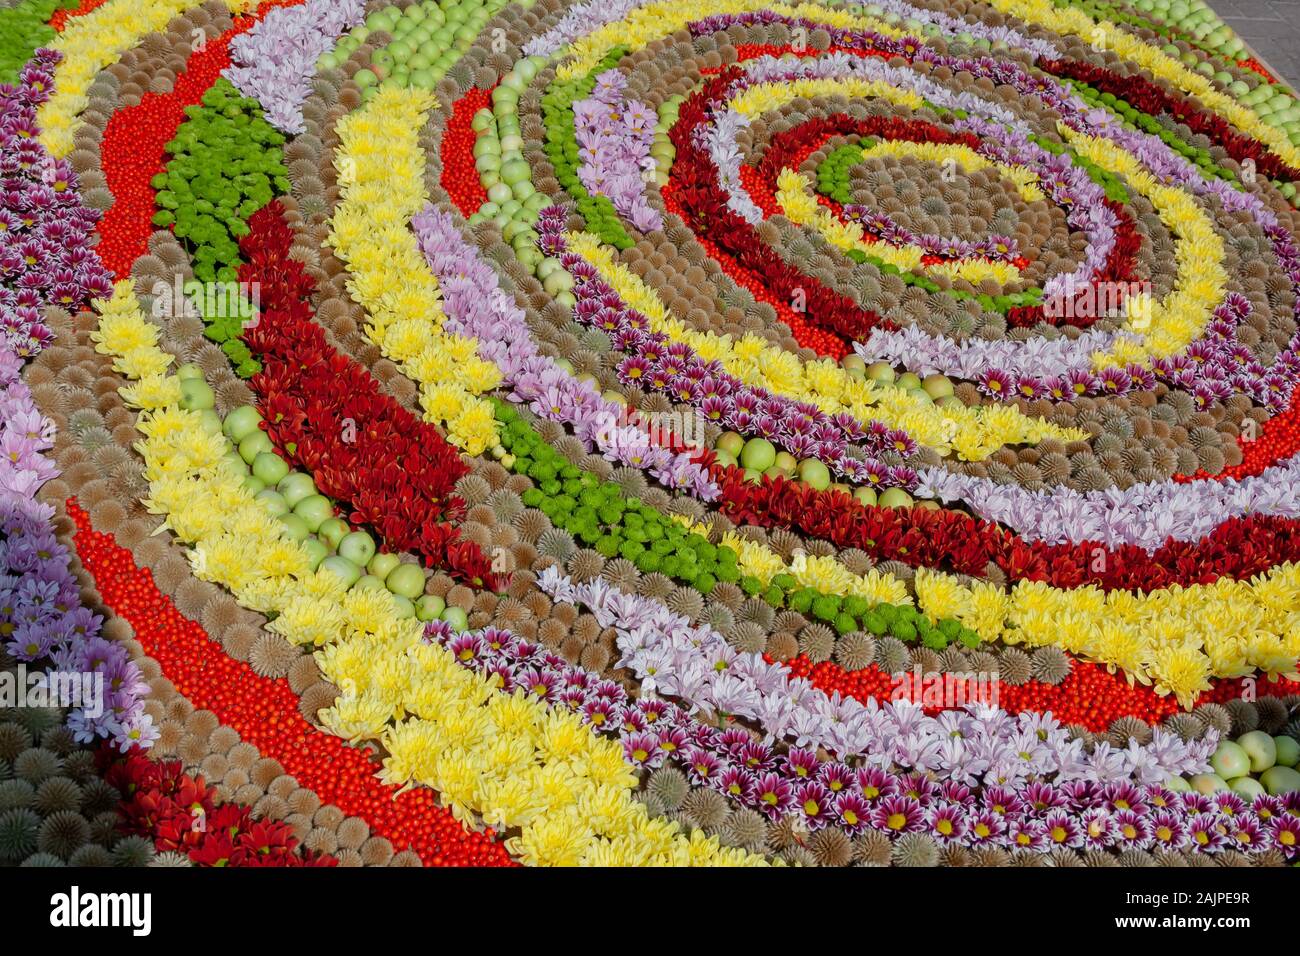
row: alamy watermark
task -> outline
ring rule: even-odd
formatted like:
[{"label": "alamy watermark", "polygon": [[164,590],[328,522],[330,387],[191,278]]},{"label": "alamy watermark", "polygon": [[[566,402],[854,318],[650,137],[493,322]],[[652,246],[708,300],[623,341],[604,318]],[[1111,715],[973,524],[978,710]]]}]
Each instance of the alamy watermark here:
[{"label": "alamy watermark", "polygon": [[39,671],[28,672],[25,665],[21,663],[14,670],[0,672],[0,707],[62,708],[79,709],[91,720],[100,716],[104,713],[104,674],[100,671]]}]

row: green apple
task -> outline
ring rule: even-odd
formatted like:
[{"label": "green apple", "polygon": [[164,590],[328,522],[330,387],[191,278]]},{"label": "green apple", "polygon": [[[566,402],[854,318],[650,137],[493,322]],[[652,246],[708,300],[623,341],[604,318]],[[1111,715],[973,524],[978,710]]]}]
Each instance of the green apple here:
[{"label": "green apple", "polygon": [[287,463],[272,451],[259,453],[252,463],[252,471],[254,475],[264,481],[268,486],[276,485],[289,474],[289,467]]},{"label": "green apple", "polygon": [[295,507],[301,500],[316,494],[316,488],[310,475],[299,472],[290,472],[283,477],[277,485],[277,489],[284,497],[291,508]]},{"label": "green apple", "polygon": [[924,499],[916,502],[916,507],[920,509],[937,511],[940,510],[940,506],[938,502],[931,499]]},{"label": "green apple", "polygon": [[331,517],[323,521],[317,529],[317,534],[329,547],[336,549],[341,541],[349,532],[348,525],[343,520],[336,517]]},{"label": "green apple", "polygon": [[213,408],[206,408],[199,411],[200,424],[206,433],[213,435],[217,435],[222,433],[223,423]]},{"label": "green apple", "polygon": [[1274,736],[1277,757],[1276,761],[1279,766],[1295,767],[1300,761],[1300,742],[1289,736]]},{"label": "green apple", "polygon": [[850,353],[845,355],[841,361],[841,365],[848,374],[856,379],[860,380],[866,377],[866,373],[867,365],[860,355],[854,353]]},{"label": "green apple", "polygon": [[1274,766],[1260,776],[1261,783],[1270,795],[1277,795],[1285,793],[1300,791],[1300,772],[1288,767],[1280,766]]},{"label": "green apple", "polygon": [[914,373],[908,371],[897,377],[895,384],[900,388],[910,391],[921,387],[921,379]]},{"label": "green apple", "polygon": [[259,454],[272,452],[274,447],[267,434],[259,429],[249,434],[238,443],[238,453],[245,463],[251,465]]},{"label": "green apple", "polygon": [[1191,785],[1186,779],[1180,776],[1172,776],[1165,781],[1165,788],[1174,792],[1191,792]]},{"label": "green apple", "polygon": [[876,507],[878,503],[878,496],[875,488],[864,486],[859,486],[853,493],[854,498],[863,505],[869,507]]},{"label": "green apple", "polygon": [[311,532],[305,521],[300,517],[291,513],[286,513],[279,516],[279,520],[292,540],[300,542],[305,540]]},{"label": "green apple", "polygon": [[1210,764],[1215,773],[1225,780],[1230,780],[1247,774],[1251,767],[1251,760],[1246,751],[1239,745],[1231,741],[1222,741],[1210,758]]},{"label": "green apple", "polygon": [[178,367],[176,373],[177,378],[182,381],[191,380],[201,380],[204,378],[202,369],[199,365],[192,363],[188,363]]},{"label": "green apple", "polygon": [[1191,789],[1204,795],[1208,795],[1215,792],[1230,790],[1228,783],[1216,773],[1196,774],[1190,780]]},{"label": "green apple", "polygon": [[444,599],[438,596],[425,594],[417,600],[415,606],[416,617],[422,621],[429,621],[438,618],[446,607]]},{"label": "green apple", "polygon": [[782,451],[777,454],[773,468],[774,467],[779,469],[787,474],[793,474],[798,466],[798,460],[788,452]]},{"label": "green apple", "polygon": [[314,536],[307,538],[301,542],[303,548],[309,558],[309,566],[314,571],[329,555],[329,551],[328,547]]},{"label": "green apple", "polygon": [[389,590],[396,594],[411,600],[415,600],[423,593],[425,585],[425,575],[423,569],[416,563],[401,563],[392,569],[386,578],[385,583]]},{"label": "green apple", "polygon": [[355,531],[346,535],[340,542],[337,550],[340,555],[352,561],[360,567],[365,567],[374,556],[376,551],[376,546],[370,535],[363,531]]},{"label": "green apple", "polygon": [[734,466],[738,463],[735,456],[723,451],[716,451],[715,457],[718,464],[725,467]]},{"label": "green apple", "polygon": [[907,492],[900,488],[889,488],[879,495],[879,503],[880,507],[893,508],[910,507],[913,503],[913,499]]},{"label": "green apple", "polygon": [[744,444],[739,460],[746,469],[761,472],[769,468],[775,463],[776,455],[776,449],[770,441],[762,438],[752,438]]},{"label": "green apple", "polygon": [[288,513],[289,509],[287,504],[279,493],[271,489],[264,489],[256,494],[255,499],[263,504],[274,516],[278,517]]},{"label": "green apple", "polygon": [[323,523],[333,516],[333,507],[328,498],[318,494],[313,494],[299,500],[293,507],[293,512],[304,520],[313,533],[319,531]]},{"label": "green apple", "polygon": [[1277,764],[1277,747],[1272,737],[1263,731],[1255,730],[1241,735],[1236,742],[1248,756],[1250,761],[1250,772],[1258,774]]},{"label": "green apple", "polygon": [[945,409],[961,409],[965,407],[964,403],[959,398],[954,395],[950,395],[937,398],[934,403],[937,407]]},{"label": "green apple", "polygon": [[375,554],[367,564],[367,572],[385,580],[392,570],[401,563],[399,555],[389,552],[380,552]]},{"label": "green apple", "polygon": [[790,477],[789,473],[784,471],[775,465],[762,472],[763,476],[774,480],[778,478],[788,478]]},{"label": "green apple", "polygon": [[361,569],[354,563],[339,555],[331,555],[323,560],[320,565],[321,569],[332,574],[342,581],[344,587],[350,587],[358,581],[361,575]]},{"label": "green apple", "polygon": [[876,362],[866,367],[865,374],[867,379],[882,385],[893,383],[896,378],[896,374],[893,368],[888,363],[882,362]]},{"label": "green apple", "polygon": [[444,608],[440,616],[441,619],[449,623],[455,631],[464,631],[468,626],[468,621],[466,612],[461,608],[454,606],[449,606]]},{"label": "green apple", "polygon": [[940,374],[927,376],[920,385],[930,397],[936,400],[945,397],[954,395],[954,388],[951,381],[945,376]]},{"label": "green apple", "polygon": [[829,470],[823,462],[815,459],[806,459],[799,464],[798,473],[800,480],[805,482],[815,489],[822,490],[826,489],[830,483],[830,475]]},{"label": "green apple", "polygon": [[371,574],[364,574],[354,583],[354,588],[358,590],[384,590],[383,580]]},{"label": "green apple", "polygon": [[763,475],[763,473],[755,469],[747,468],[743,472],[743,476],[745,481],[757,484],[761,483]]},{"label": "green apple", "polygon": [[181,395],[179,404],[182,409],[192,410],[213,409],[215,402],[215,396],[212,390],[202,378],[181,379],[180,385]]},{"label": "green apple", "polygon": [[261,480],[250,474],[243,479],[242,484],[251,494],[255,496],[265,489],[266,485]]},{"label": "green apple", "polygon": [[392,598],[395,614],[399,619],[407,619],[415,616],[416,609],[414,603],[404,596],[397,594],[391,594]]},{"label": "green apple", "polygon": [[1244,776],[1233,779],[1229,785],[1230,789],[1247,800],[1253,801],[1255,797],[1267,794],[1261,782],[1250,776]]},{"label": "green apple", "polygon": [[242,406],[230,412],[226,417],[223,428],[228,437],[237,444],[258,429],[261,417],[255,408],[251,406]]}]

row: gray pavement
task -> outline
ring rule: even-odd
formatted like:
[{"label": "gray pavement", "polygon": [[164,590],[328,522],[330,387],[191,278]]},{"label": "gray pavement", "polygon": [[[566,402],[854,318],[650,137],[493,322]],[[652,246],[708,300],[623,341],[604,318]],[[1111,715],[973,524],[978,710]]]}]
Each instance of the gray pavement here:
[{"label": "gray pavement", "polygon": [[1209,0],[1210,5],[1257,54],[1293,88],[1300,86],[1300,0]]}]

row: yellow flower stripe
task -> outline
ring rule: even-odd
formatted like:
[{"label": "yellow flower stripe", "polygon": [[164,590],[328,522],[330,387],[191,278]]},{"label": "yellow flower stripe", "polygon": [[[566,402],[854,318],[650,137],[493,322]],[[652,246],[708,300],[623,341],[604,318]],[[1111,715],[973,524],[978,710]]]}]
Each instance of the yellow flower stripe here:
[{"label": "yellow flower stripe", "polygon": [[[764,858],[723,846],[698,831],[687,838],[673,821],[649,818],[645,806],[631,797],[638,778],[615,741],[595,735],[575,714],[548,707],[522,692],[503,693],[496,678],[489,680],[458,665],[446,649],[423,641],[421,623],[401,616],[386,589],[347,589],[327,571],[311,571],[306,552],[244,485],[245,470],[230,459],[232,445],[220,431],[204,424],[201,414],[167,401],[144,405],[137,425],[145,439],[137,444],[151,489],[147,505],[183,541],[194,546],[189,556],[196,576],[226,586],[245,607],[278,614],[268,626],[296,644],[322,646],[316,655],[323,674],[343,690],[335,706],[320,713],[323,724],[341,737],[379,740],[388,752],[381,776],[388,784],[423,784],[437,790],[461,820],[479,816],[490,826],[522,830],[506,847],[527,865],[763,865]],[[121,365],[156,375],[172,361],[156,347],[157,330],[144,319],[130,279],[117,283],[111,300],[94,302],[104,318],[93,337],[98,352],[114,355]]]},{"label": "yellow flower stripe", "polygon": [[670,314],[654,290],[614,258],[614,254],[588,232],[567,234],[569,249],[591,264],[628,304],[648,316],[651,328],[672,340],[688,343],[705,361],[718,359],[728,372],[744,382],[796,400],[810,401],[829,414],[847,410],[862,421],[879,420],[891,426],[906,429],[918,442],[944,455],[955,453],[964,460],[980,460],[1006,444],[1035,443],[1052,436],[1064,441],[1086,440],[1086,433],[1024,416],[1013,406],[983,406],[975,408],[942,408],[924,403],[900,389],[875,388],[871,383],[855,379],[828,358],[804,363],[791,353],[770,345],[764,338],[752,333],[739,338],[694,330]]},{"label": "yellow flower stripe", "polygon": [[[834,557],[804,554],[789,562],[771,548],[728,531],[716,543],[730,547],[738,556],[737,564],[742,575],[755,577],[766,586],[777,575],[788,574],[794,577],[800,586],[813,588],[829,595],[857,595],[874,602],[908,606],[913,603],[905,584],[895,576],[873,569],[863,576],[851,572]],[[688,529],[707,538],[711,538],[711,528],[684,515],[672,514],[672,518]]]},{"label": "yellow flower stripe", "polygon": [[913,244],[895,245],[885,242],[866,241],[864,227],[858,222],[840,220],[813,196],[811,181],[804,175],[786,167],[778,175],[775,198],[783,213],[795,224],[816,229],[831,245],[843,250],[856,250],[908,272],[944,275],[952,279],[964,279],[974,285],[990,277],[1003,286],[1020,279],[1020,271],[1014,264],[974,258],[935,264],[923,264],[924,250]]},{"label": "yellow flower stripe", "polygon": [[477,455],[497,442],[497,424],[490,404],[478,396],[500,384],[500,370],[477,355],[477,340],[441,331],[445,316],[439,304],[440,292],[409,227],[410,220],[424,205],[424,157],[417,135],[435,99],[425,91],[384,87],[363,107],[341,119],[337,129],[341,140],[336,159],[342,196],[332,221],[328,243],[350,270],[349,293],[368,312],[367,335],[419,385],[426,420],[444,425],[450,440],[469,453]]},{"label": "yellow flower stripe", "polygon": [[[778,574],[791,574],[799,584],[829,595],[860,595],[874,602],[916,606],[933,622],[954,617],[985,641],[1034,646],[1055,645],[1072,654],[1124,671],[1129,680],[1154,686],[1158,694],[1173,694],[1189,710],[1212,677],[1238,677],[1258,672],[1295,678],[1300,648],[1300,566],[1285,563],[1249,581],[1218,580],[1215,584],[1167,588],[1150,593],[1101,590],[1092,586],[1068,590],[1037,582],[1021,581],[1008,591],[992,583],[965,584],[951,574],[920,567],[914,577],[915,603],[900,580],[873,569],[865,575],[855,575],[832,557],[800,556],[789,562],[768,547],[727,532],[720,541],[737,551],[740,570],[767,585]],[[679,517],[690,529],[707,536],[709,528]]]},{"label": "yellow flower stripe", "polygon": [[779,108],[796,99],[833,95],[840,95],[850,99],[878,98],[913,109],[921,109],[925,101],[916,93],[881,81],[849,77],[845,78],[802,78],[783,83],[759,83],[748,87],[727,104],[739,114],[752,118]]},{"label": "yellow flower stripe", "polygon": [[672,34],[704,15],[715,16],[739,14],[765,10],[792,17],[804,17],[821,24],[849,29],[870,29],[889,37],[903,37],[905,33],[881,20],[830,9],[817,3],[773,3],[762,0],[713,0],[705,11],[696,0],[666,0],[637,8],[620,21],[600,27],[571,44],[566,51],[571,58],[557,69],[557,79],[562,81],[588,73],[612,46],[619,45],[634,53],[655,41]]},{"label": "yellow flower stripe", "polygon": [[1202,105],[1213,110],[1237,127],[1265,143],[1290,166],[1300,166],[1300,151],[1289,140],[1285,132],[1265,122],[1251,109],[1215,88],[1210,79],[1190,69],[1158,48],[1124,31],[1107,20],[1096,20],[1074,7],[1061,8],[1045,0],[986,0],[996,9],[1059,34],[1078,36],[1090,42],[1099,41],[1107,49],[1196,97]]},{"label": "yellow flower stripe", "polygon": [[[118,61],[123,54],[138,45],[149,34],[164,30],[173,17],[200,5],[200,0],[110,0],[84,15],[69,20],[65,28],[49,47],[63,54],[63,59],[54,70],[53,95],[36,111],[41,143],[57,158],[72,152],[77,119],[89,104],[87,92],[99,72]],[[247,8],[249,0],[225,0],[232,13]]]},{"label": "yellow flower stripe", "polygon": [[1107,140],[1075,132],[1058,123],[1060,133],[1079,154],[1104,169],[1123,176],[1130,185],[1150,200],[1161,220],[1174,237],[1175,278],[1171,294],[1162,301],[1155,301],[1145,293],[1128,298],[1124,305],[1126,328],[1146,334],[1141,342],[1119,338],[1109,351],[1094,353],[1093,364],[1097,368],[1135,363],[1149,364],[1152,358],[1172,356],[1181,352],[1202,334],[1217,304],[1222,301],[1227,289],[1226,254],[1224,245],[1211,220],[1195,198],[1182,188],[1165,185],[1151,175],[1134,156]]}]

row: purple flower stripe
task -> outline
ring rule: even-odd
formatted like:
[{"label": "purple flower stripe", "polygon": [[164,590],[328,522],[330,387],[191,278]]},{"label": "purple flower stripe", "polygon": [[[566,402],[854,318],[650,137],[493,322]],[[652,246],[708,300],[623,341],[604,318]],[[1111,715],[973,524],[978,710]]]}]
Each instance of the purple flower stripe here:
[{"label": "purple flower stripe", "polygon": [[39,142],[35,111],[49,98],[53,88],[53,70],[62,57],[59,53],[42,48],[20,73],[18,85],[0,84],[0,347],[22,360],[38,354],[53,338],[39,312],[52,305],[75,312],[92,297],[111,294],[111,278],[93,251],[90,237],[101,213],[84,205],[77,190],[77,177],[66,159],[54,159]]},{"label": "purple flower stripe", "polygon": [[[1057,783],[1033,780],[1018,788],[996,784],[977,789],[952,779],[937,783],[921,772],[901,774],[887,768],[818,760],[815,751],[794,748],[783,754],[739,726],[715,727],[698,721],[675,704],[647,694],[633,700],[621,685],[569,664],[560,656],[499,629],[457,633],[444,621],[427,623],[424,640],[444,646],[462,667],[498,678],[504,691],[518,691],[577,714],[594,732],[619,739],[628,762],[646,771],[673,764],[685,772],[693,785],[707,787],[773,820],[792,817],[809,832],[832,826],[854,835],[872,829],[895,838],[909,832],[927,832],[941,842],[1042,853],[1058,847],[1110,850],[1185,849],[1213,854],[1230,847],[1249,854],[1276,850],[1293,860],[1300,828],[1300,794],[1261,796],[1249,803],[1233,792],[1206,796],[1121,781],[1100,783],[1079,779]],[[964,720],[1001,725],[1012,718],[988,708],[967,713]],[[1038,716],[1026,715],[1014,722],[1019,732],[1037,737]]]},{"label": "purple flower stripe", "polygon": [[[1030,779],[1109,781],[1132,780],[1147,784],[1163,782],[1171,776],[1205,772],[1219,739],[1216,733],[1190,744],[1156,727],[1150,746],[1131,741],[1127,749],[1115,749],[1103,741],[1089,752],[1051,716],[974,720],[965,712],[952,709],[932,718],[905,696],[909,685],[900,679],[898,699],[881,704],[821,693],[805,678],[791,678],[785,668],[766,662],[760,654],[743,654],[735,651],[717,631],[674,613],[655,600],[622,592],[600,579],[578,586],[553,567],[541,574],[537,586],[557,603],[587,606],[602,627],[614,627],[622,656],[616,666],[628,668],[641,680],[642,694],[653,691],[684,701],[693,713],[700,708],[753,721],[773,739],[784,739],[804,748],[822,748],[841,759],[861,756],[867,765],[930,772],[973,786],[994,781],[1007,786],[1019,786]],[[990,710],[995,701],[978,699],[978,684],[967,697]]]},{"label": "purple flower stripe", "polygon": [[306,130],[301,108],[310,94],[317,58],[333,49],[340,35],[364,21],[365,0],[309,0],[298,6],[274,9],[247,32],[236,37],[230,46],[231,64],[222,74],[242,93],[262,103],[267,121],[284,133],[297,134]]},{"label": "purple flower stripe", "polygon": [[575,131],[581,163],[578,173],[579,179],[590,193],[608,198],[618,213],[642,233],[662,229],[662,216],[648,204],[645,194],[646,177],[654,173],[656,165],[649,152],[654,140],[656,115],[646,104],[624,97],[625,76],[617,70],[608,70],[597,77],[593,95],[574,104]]},{"label": "purple flower stripe", "polygon": [[524,404],[541,417],[571,426],[576,436],[590,447],[593,443],[609,461],[640,468],[669,488],[686,491],[706,502],[715,499],[719,492],[705,469],[684,452],[676,453],[654,442],[646,430],[626,421],[626,408],[603,397],[589,383],[579,381],[548,357],[539,353],[522,311],[500,287],[498,278],[477,247],[464,241],[451,215],[429,204],[411,220],[421,250],[442,291],[447,331],[477,339],[479,355],[497,365],[510,389],[509,400]]},{"label": "purple flower stripe", "polygon": [[69,556],[50,525],[55,509],[34,499],[38,488],[59,473],[43,452],[54,445],[54,424],[40,414],[25,383],[18,377],[19,361],[10,350],[0,351],[0,635],[6,651],[19,662],[38,664],[49,673],[103,675],[98,699],[72,701],[67,723],[81,743],[105,737],[121,750],[133,745],[148,747],[158,734],[143,704],[149,686],[123,646],[98,636],[102,619],[81,606],[78,584],[69,569]]},{"label": "purple flower stripe", "polygon": [[40,319],[40,309],[51,306],[77,310],[91,297],[111,294],[112,281],[91,248],[90,235],[100,213],[81,204],[76,177],[65,160],[54,160],[37,141],[36,108],[50,96],[58,53],[40,49],[20,74],[18,86],[0,85],[0,638],[7,653],[26,666],[70,676],[92,675],[90,699],[50,700],[50,706],[68,706],[68,724],[80,742],[107,737],[117,749],[151,745],[158,733],[143,705],[148,685],[122,645],[100,637],[101,618],[81,606],[79,587],[69,568],[69,555],[52,530],[53,508],[36,500],[37,491],[59,471],[44,453],[54,445],[54,423],[41,414],[20,374],[24,361],[39,352],[53,336]]}]

